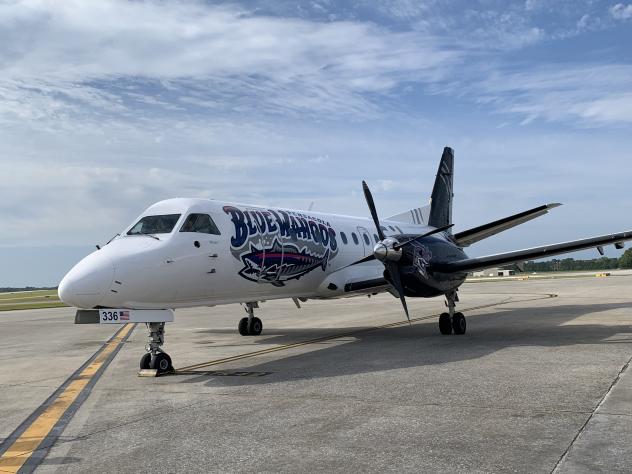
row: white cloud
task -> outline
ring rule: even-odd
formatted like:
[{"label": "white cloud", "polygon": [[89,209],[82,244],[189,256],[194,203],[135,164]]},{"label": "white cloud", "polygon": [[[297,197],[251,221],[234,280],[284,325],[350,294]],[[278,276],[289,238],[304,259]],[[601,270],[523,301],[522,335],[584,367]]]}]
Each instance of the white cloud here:
[{"label": "white cloud", "polygon": [[628,126],[632,123],[632,92],[629,80],[632,75],[632,66],[624,64],[603,65],[573,64],[562,65],[552,67],[543,67],[521,72],[512,72],[492,71],[479,81],[474,81],[467,89],[480,103],[492,106],[502,111],[522,115],[523,119],[522,124],[527,124],[538,118],[550,121],[570,121],[585,126],[603,125]]},{"label": "white cloud", "polygon": [[632,4],[625,5],[621,3],[618,3],[610,8],[609,10],[612,17],[618,20],[626,20],[632,18]]},{"label": "white cloud", "polygon": [[131,103],[140,102],[148,106],[177,108],[187,102],[214,109],[250,110],[254,108],[284,113],[297,110],[344,114],[372,114],[376,110],[363,94],[387,92],[404,81],[437,79],[455,61],[456,53],[443,48],[430,38],[412,34],[392,32],[369,23],[343,21],[322,23],[298,19],[257,16],[236,7],[218,7],[195,1],[175,2],[133,2],[114,0],[100,2],[25,0],[2,5],[0,9],[0,39],[5,46],[1,52],[0,113],[19,119],[35,119],[75,113],[88,106],[106,113],[126,114]]}]

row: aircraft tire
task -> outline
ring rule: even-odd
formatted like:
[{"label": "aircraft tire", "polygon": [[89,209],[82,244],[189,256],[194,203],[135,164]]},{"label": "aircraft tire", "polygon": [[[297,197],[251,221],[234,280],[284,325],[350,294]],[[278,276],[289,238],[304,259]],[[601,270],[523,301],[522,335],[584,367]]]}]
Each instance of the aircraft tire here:
[{"label": "aircraft tire", "polygon": [[254,317],[250,325],[248,325],[248,332],[250,335],[257,336],[261,334],[263,325],[262,326],[262,322],[259,318],[255,317]]},{"label": "aircraft tire", "polygon": [[454,314],[452,323],[454,334],[459,335],[465,334],[466,330],[466,319],[463,313],[458,312]]},{"label": "aircraft tire", "polygon": [[249,335],[248,326],[248,319],[249,318],[245,317],[239,321],[238,328],[239,334],[243,336],[247,336]]},{"label": "aircraft tire", "polygon": [[452,334],[452,326],[450,320],[450,315],[447,313],[443,313],[440,315],[439,322],[439,328],[442,335],[448,335]]},{"label": "aircraft tire", "polygon": [[140,364],[140,368],[141,370],[150,369],[151,355],[151,353],[146,353],[141,357]]},{"label": "aircraft tire", "polygon": [[157,370],[157,374],[161,374],[173,371],[172,361],[168,353],[160,352],[154,356],[152,359],[150,364],[150,368]]}]

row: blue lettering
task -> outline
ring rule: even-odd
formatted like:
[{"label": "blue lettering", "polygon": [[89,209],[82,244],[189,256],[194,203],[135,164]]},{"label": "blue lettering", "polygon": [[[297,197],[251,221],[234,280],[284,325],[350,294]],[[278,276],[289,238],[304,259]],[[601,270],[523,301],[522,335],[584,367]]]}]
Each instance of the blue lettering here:
[{"label": "blue lettering", "polygon": [[230,206],[224,206],[224,212],[231,215],[231,220],[235,227],[235,236],[231,238],[231,245],[236,248],[241,247],[245,242],[248,236],[248,227],[245,222],[244,217],[244,213],[240,210],[234,207]]}]

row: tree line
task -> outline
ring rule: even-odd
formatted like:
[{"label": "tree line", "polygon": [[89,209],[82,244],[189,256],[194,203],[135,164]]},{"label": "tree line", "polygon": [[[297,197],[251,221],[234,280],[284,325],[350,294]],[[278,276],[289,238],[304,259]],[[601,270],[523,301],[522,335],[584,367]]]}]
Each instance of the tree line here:
[{"label": "tree line", "polygon": [[25,287],[0,287],[0,293],[12,292],[29,291],[50,290],[54,290],[58,288],[56,287],[40,287],[29,286]]},{"label": "tree line", "polygon": [[564,271],[600,270],[619,269],[627,269],[632,268],[632,249],[627,249],[620,258],[612,258],[604,257],[588,260],[576,260],[572,258],[558,259],[554,259],[546,261],[537,262],[533,261],[529,261],[525,263],[524,268],[525,272],[541,272]]}]

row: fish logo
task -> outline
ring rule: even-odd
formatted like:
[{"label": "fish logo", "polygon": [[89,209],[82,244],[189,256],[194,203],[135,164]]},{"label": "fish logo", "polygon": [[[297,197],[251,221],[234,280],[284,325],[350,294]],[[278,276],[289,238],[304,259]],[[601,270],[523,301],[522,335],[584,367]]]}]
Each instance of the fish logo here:
[{"label": "fish logo", "polygon": [[242,277],[252,281],[261,281],[268,282],[276,286],[284,286],[284,281],[298,279],[304,275],[320,267],[325,271],[329,260],[330,253],[329,249],[321,256],[309,252],[306,247],[299,249],[296,245],[280,243],[276,238],[270,248],[258,248],[250,242],[250,252],[240,255],[244,267],[239,273]]},{"label": "fish logo", "polygon": [[415,252],[413,260],[413,264],[414,266],[424,278],[428,278],[427,268],[430,264],[432,258],[432,254],[428,247],[421,245],[415,245]]}]

